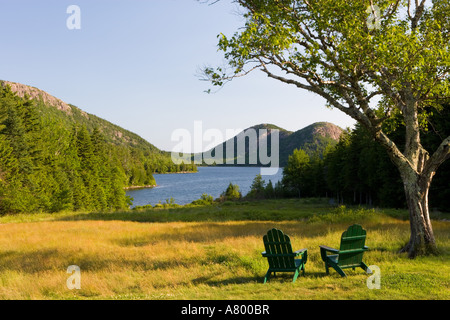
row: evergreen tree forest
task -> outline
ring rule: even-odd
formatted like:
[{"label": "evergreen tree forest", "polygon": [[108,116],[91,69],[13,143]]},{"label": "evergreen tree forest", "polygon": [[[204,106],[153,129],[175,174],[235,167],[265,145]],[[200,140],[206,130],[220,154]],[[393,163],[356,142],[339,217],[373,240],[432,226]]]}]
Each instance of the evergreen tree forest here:
[{"label": "evergreen tree forest", "polygon": [[56,212],[64,210],[80,211],[114,210],[128,208],[132,201],[125,194],[125,187],[154,185],[153,172],[163,173],[197,169],[192,165],[174,165],[169,155],[140,146],[132,147],[122,144],[115,144],[110,141],[111,137],[105,134],[92,122],[84,123],[70,119],[60,111],[45,105],[40,101],[18,97],[8,86],[4,87],[0,86],[0,214],[9,213]]},{"label": "evergreen tree forest", "polygon": [[[287,164],[284,168],[282,183],[275,188],[276,195],[282,197],[327,197],[336,199],[337,203],[399,208],[406,208],[404,189],[399,173],[390,160],[383,147],[372,139],[367,130],[357,124],[355,129],[344,131],[337,145],[328,147],[322,156],[309,155],[301,150],[297,150],[290,156]],[[422,144],[429,150],[435,150],[442,139],[450,134],[450,108],[446,106],[439,111],[430,112],[427,119],[422,123]],[[450,181],[450,160],[441,165],[433,179],[429,195],[430,209],[437,209],[443,211],[449,211],[450,205],[450,190],[448,181]],[[391,139],[401,146],[404,135],[404,126],[399,117],[384,124]]]}]

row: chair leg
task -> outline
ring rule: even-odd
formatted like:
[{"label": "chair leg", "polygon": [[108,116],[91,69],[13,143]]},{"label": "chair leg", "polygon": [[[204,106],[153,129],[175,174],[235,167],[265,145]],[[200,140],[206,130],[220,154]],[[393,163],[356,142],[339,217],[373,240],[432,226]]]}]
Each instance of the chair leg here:
[{"label": "chair leg", "polygon": [[363,262],[361,262],[361,268],[367,273],[369,269],[370,272],[370,270],[367,265]]},{"label": "chair leg", "polygon": [[329,267],[327,263],[325,261],[325,266],[327,276],[329,273]]},{"label": "chair leg", "polygon": [[298,268],[295,272],[293,279],[293,282],[295,282],[299,274],[299,270]]},{"label": "chair leg", "polygon": [[342,277],[346,277],[346,275],[344,271],[337,265],[333,266],[333,267]]},{"label": "chair leg", "polygon": [[270,275],[271,273],[270,269],[269,269],[266,274],[264,280],[264,284],[270,279]]}]

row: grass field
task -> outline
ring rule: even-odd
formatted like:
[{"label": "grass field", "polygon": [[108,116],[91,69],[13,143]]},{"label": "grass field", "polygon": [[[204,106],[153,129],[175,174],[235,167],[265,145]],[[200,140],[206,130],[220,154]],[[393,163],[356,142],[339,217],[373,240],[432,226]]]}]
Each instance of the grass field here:
[{"label": "grass field", "polygon": [[[434,214],[433,225],[440,255],[421,257],[411,260],[396,251],[409,239],[409,224],[405,210],[373,210],[358,208],[332,207],[320,200],[270,200],[258,202],[230,203],[208,206],[198,206],[109,213],[78,213],[40,214],[0,217],[0,299],[232,299],[239,300],[284,299],[450,299],[450,223],[446,214]],[[378,266],[381,271],[381,289],[369,289],[366,283],[368,276],[361,270],[346,269],[347,278],[341,278],[333,269],[327,276],[319,251],[319,245],[338,247],[341,234],[351,223],[360,223],[367,231],[367,245],[371,248],[364,256],[365,264]],[[290,235],[294,250],[308,247],[308,259],[305,276],[301,275],[296,282],[292,284],[292,274],[279,274],[266,284],[261,283],[268,267],[267,260],[260,256],[264,250],[262,236],[273,226]],[[81,289],[69,290],[66,284],[68,277],[67,267],[76,264],[81,270]]]}]

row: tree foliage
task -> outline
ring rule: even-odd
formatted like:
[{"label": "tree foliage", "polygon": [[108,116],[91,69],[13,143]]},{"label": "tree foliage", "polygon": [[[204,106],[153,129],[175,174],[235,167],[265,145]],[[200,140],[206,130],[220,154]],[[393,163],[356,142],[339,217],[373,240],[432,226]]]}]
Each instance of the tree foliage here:
[{"label": "tree foliage", "polygon": [[230,182],[230,183],[225,191],[222,193],[220,198],[225,201],[229,200],[233,201],[238,200],[242,198],[242,195],[239,189],[239,186]]},{"label": "tree foliage", "polygon": [[[257,69],[262,71],[269,77],[314,93],[324,98],[329,106],[338,109],[358,121],[383,148],[396,167],[401,177],[410,214],[411,235],[408,243],[403,249],[410,257],[437,251],[429,214],[428,196],[432,180],[439,166],[450,157],[450,136],[443,137],[435,149],[427,149],[422,141],[421,130],[427,126],[431,113],[438,111],[450,101],[450,36],[449,27],[450,3],[446,0],[350,0],[235,0],[243,10],[245,25],[231,37],[221,34],[219,38],[219,48],[224,54],[227,63],[227,67],[204,68],[205,78],[220,87],[228,81]],[[391,139],[383,125],[400,116],[405,129],[403,143],[399,144]]]},{"label": "tree foliage", "polygon": [[304,187],[308,183],[307,179],[310,168],[310,159],[308,155],[304,150],[300,149],[294,149],[293,154],[288,157],[288,161],[286,166],[283,170],[283,183],[288,187],[295,190],[298,194],[299,198],[300,197]]}]

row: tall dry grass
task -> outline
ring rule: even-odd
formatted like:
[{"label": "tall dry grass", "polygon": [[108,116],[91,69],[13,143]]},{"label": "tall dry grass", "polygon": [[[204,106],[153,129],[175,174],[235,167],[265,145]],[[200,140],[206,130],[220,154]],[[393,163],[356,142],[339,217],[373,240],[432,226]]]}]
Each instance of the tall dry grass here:
[{"label": "tall dry grass", "polygon": [[[348,278],[341,278],[333,270],[327,276],[319,252],[319,245],[338,247],[341,234],[352,221],[345,219],[341,222],[327,219],[307,221],[228,221],[176,222],[154,223],[112,220],[47,221],[0,224],[0,299],[449,299],[450,271],[449,259],[450,245],[450,226],[448,222],[434,221],[434,228],[442,254],[438,256],[423,257],[413,260],[396,252],[409,237],[409,222],[382,215],[374,219],[358,218],[368,233],[367,245],[372,249],[365,254],[365,263],[378,265],[382,273],[382,288],[378,290],[369,290],[366,285],[367,275],[361,270],[348,270]],[[279,228],[290,235],[294,249],[308,248],[308,259],[305,276],[300,276],[296,283],[291,283],[292,274],[279,275],[264,285],[262,281],[268,266],[261,254],[263,250],[262,236],[272,227]],[[66,271],[69,265],[78,265],[81,270],[81,289],[68,290],[66,283],[69,275]]]}]

